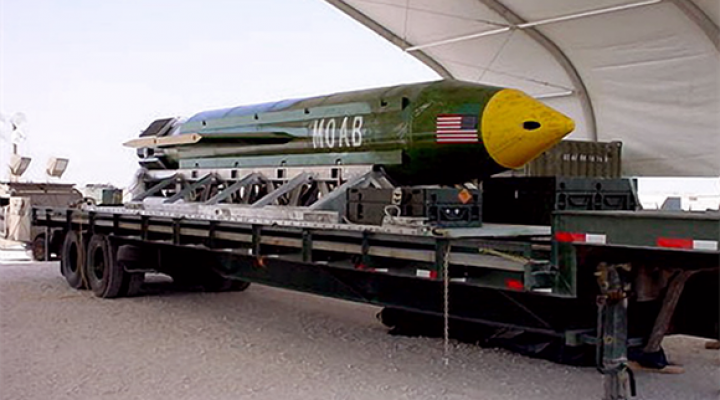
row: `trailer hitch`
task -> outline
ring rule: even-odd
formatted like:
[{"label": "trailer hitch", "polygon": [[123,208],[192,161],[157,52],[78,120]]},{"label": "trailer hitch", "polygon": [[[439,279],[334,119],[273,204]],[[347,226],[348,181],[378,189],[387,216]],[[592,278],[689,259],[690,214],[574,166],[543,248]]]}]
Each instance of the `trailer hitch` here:
[{"label": "trailer hitch", "polygon": [[598,311],[596,355],[597,370],[604,376],[604,391],[603,400],[624,400],[636,395],[636,387],[633,373],[627,366],[628,329],[627,312],[628,302],[627,297],[630,290],[630,285],[625,279],[625,274],[631,270],[630,264],[609,265],[605,263],[600,263],[595,274],[600,288],[600,294],[597,298]]}]

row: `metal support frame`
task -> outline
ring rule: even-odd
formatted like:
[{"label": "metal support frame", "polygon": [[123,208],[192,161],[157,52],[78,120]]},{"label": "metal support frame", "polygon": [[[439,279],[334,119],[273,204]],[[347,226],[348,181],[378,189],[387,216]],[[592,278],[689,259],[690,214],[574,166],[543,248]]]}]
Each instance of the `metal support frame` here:
[{"label": "metal support frame", "polygon": [[211,221],[209,222],[208,231],[207,242],[207,246],[212,249],[216,247],[216,243],[217,225],[218,225],[217,221]]},{"label": "metal support frame", "polygon": [[258,208],[269,205],[278,200],[281,196],[285,195],[307,183],[311,182],[313,178],[311,173],[304,172],[287,182],[283,184],[278,188],[270,192],[255,202],[250,206],[253,208]]},{"label": "metal support frame", "polygon": [[253,252],[250,254],[258,259],[261,257],[261,244],[262,226],[257,224],[253,224],[251,228],[252,232],[252,246],[251,251]]},{"label": "metal support frame", "polygon": [[[266,206],[280,206],[264,210],[266,215],[274,211],[281,211],[280,215],[287,214],[300,215],[305,212],[314,212],[319,215],[328,211],[343,214],[345,209],[345,198],[346,190],[359,184],[385,188],[394,187],[389,179],[381,170],[373,171],[373,165],[352,165],[348,166],[331,166],[246,169],[213,169],[204,171],[200,178],[197,170],[178,170],[172,177],[158,175],[149,176],[146,185],[155,184],[150,189],[135,197],[134,201],[143,201],[142,205],[132,205],[137,209],[149,210],[172,206],[188,209],[194,206],[198,209],[207,211],[210,207],[200,206],[220,206],[224,213],[234,213],[242,209],[246,211],[262,209]],[[184,203],[179,200],[197,192],[200,187],[206,188],[200,197]],[[161,190],[173,184],[177,185],[172,194],[163,196]],[[224,207],[229,206],[250,206],[243,208],[237,207],[228,212]],[[282,175],[274,175],[279,169],[288,172]],[[144,202],[148,198],[161,201]]]},{"label": "metal support frame", "polygon": [[177,176],[178,175],[174,175],[170,177],[163,180],[144,192],[133,198],[133,201],[141,201],[148,197],[153,195],[157,193],[163,189],[176,182]]},{"label": "metal support frame", "polygon": [[208,200],[203,204],[208,205],[215,205],[221,203],[243,187],[247,185],[250,185],[258,182],[260,178],[259,174],[253,172],[242,178],[220,192]]},{"label": "metal support frame", "polygon": [[381,188],[387,189],[391,189],[395,187],[395,186],[390,180],[386,174],[382,171],[374,171],[370,176],[370,183],[376,187]]},{"label": "metal support frame", "polygon": [[[298,188],[289,192],[287,204],[286,205],[291,207],[295,207],[300,206],[300,202],[302,193],[303,192],[302,187],[298,187]],[[309,189],[314,191],[314,187],[311,185]]]},{"label": "metal support frame", "polygon": [[95,232],[95,227],[96,213],[94,212],[89,212],[88,215],[88,233],[92,236]]},{"label": "metal support frame", "polygon": [[184,198],[187,195],[191,193],[201,187],[207,185],[212,182],[215,178],[214,174],[210,173],[205,175],[200,179],[188,185],[182,190],[177,193],[163,202],[166,204],[173,203]]},{"label": "metal support frame", "polygon": [[244,186],[255,182],[257,178],[256,174],[253,173],[242,178],[221,191],[211,198],[207,200],[204,204],[209,205],[215,205],[220,203],[230,197]]},{"label": "metal support frame", "polygon": [[370,244],[370,232],[366,231],[362,231],[361,252],[361,258],[360,262],[363,267],[368,267],[371,259],[369,254]]},{"label": "metal support frame", "polygon": [[112,231],[113,235],[117,235],[121,232],[119,232],[120,219],[120,215],[116,214],[113,214]]},{"label": "metal support frame", "polygon": [[393,186],[385,175],[380,171],[372,171],[356,177],[347,181],[338,187],[321,197],[321,199],[310,205],[309,209],[314,211],[325,210],[336,210],[344,214],[344,208],[341,203],[344,201],[346,194],[349,189],[360,187],[366,187],[373,184],[377,187],[384,188],[393,188]]},{"label": "metal support frame", "polygon": [[149,217],[147,216],[141,216],[141,238],[144,240],[148,240],[149,236],[149,228],[148,230],[149,224]]},{"label": "metal support frame", "polygon": [[181,223],[182,219],[176,218],[174,218],[172,228],[173,226],[173,244],[176,245],[180,245],[181,243]]},{"label": "metal support frame", "polygon": [[313,248],[312,239],[312,232],[308,229],[304,229],[302,232],[302,258],[303,262],[307,262],[308,263],[312,262],[312,252]]}]

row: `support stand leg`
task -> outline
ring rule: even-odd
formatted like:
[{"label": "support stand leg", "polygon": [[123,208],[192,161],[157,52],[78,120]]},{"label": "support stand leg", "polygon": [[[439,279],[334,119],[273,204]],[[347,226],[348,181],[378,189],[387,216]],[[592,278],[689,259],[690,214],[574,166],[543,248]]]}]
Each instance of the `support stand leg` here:
[{"label": "support stand leg", "polygon": [[620,265],[608,265],[603,263],[598,266],[597,275],[601,293],[598,297],[598,328],[597,359],[597,368],[604,378],[604,391],[603,400],[625,400],[635,395],[635,388],[633,375],[627,366],[627,294],[629,287],[622,278],[620,270],[629,271],[630,266],[626,264]]},{"label": "support stand leg", "polygon": [[695,272],[693,271],[681,271],[673,277],[669,284],[659,313],[657,317],[647,344],[644,349],[644,353],[654,353],[660,351],[662,340],[669,327],[673,315],[688,278]]}]

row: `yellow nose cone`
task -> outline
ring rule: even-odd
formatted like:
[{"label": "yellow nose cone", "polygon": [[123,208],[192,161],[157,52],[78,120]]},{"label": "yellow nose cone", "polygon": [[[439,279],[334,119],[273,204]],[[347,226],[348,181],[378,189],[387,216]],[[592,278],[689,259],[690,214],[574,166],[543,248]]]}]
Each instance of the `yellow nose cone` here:
[{"label": "yellow nose cone", "polygon": [[575,126],[573,120],[522,92],[511,89],[503,89],[491,97],[483,112],[481,126],[483,142],[490,156],[500,165],[507,168],[519,168],[559,142],[564,137],[574,130]]}]

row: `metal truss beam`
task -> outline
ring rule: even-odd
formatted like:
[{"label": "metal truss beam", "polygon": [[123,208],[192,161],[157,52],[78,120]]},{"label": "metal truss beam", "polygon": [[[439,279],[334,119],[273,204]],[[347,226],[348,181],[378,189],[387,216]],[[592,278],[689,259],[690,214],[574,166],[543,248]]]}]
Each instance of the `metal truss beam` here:
[{"label": "metal truss beam", "polygon": [[237,181],[214,196],[205,202],[206,205],[215,205],[225,200],[244,186],[255,183],[259,180],[259,174],[255,173],[252,173],[248,175]]},{"label": "metal truss beam", "polygon": [[257,208],[272,204],[274,202],[282,196],[289,193],[293,190],[298,188],[303,185],[312,181],[312,173],[304,172],[284,184],[261,198],[252,204],[252,208]]},{"label": "metal truss beam", "polygon": [[141,201],[148,197],[153,195],[159,192],[163,189],[176,182],[178,178],[177,174],[163,180],[144,192],[133,198],[133,201]]},{"label": "metal truss beam", "polygon": [[720,27],[716,24],[709,17],[702,9],[700,9],[694,1],[686,0],[668,0],[676,6],[688,17],[696,23],[705,34],[718,51],[720,52]]},{"label": "metal truss beam", "polygon": [[201,187],[206,185],[210,183],[215,178],[214,174],[210,173],[204,176],[200,179],[188,185],[182,190],[171,197],[164,201],[165,204],[170,204],[182,199],[187,195]]}]

